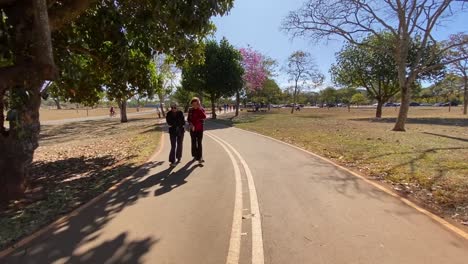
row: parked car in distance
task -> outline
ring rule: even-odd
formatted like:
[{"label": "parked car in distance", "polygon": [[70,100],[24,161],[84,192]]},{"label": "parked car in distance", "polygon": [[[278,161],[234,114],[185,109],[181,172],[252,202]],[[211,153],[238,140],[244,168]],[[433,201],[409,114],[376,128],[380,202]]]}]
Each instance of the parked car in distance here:
[{"label": "parked car in distance", "polygon": [[447,102],[446,104],[445,102],[442,106],[446,107],[451,106],[458,106],[458,103],[454,102]]},{"label": "parked car in distance", "polygon": [[420,104],[416,102],[412,102],[411,101],[410,106],[420,106]]},{"label": "parked car in distance", "polygon": [[436,103],[432,106],[439,107],[443,106],[444,103]]},{"label": "parked car in distance", "polygon": [[384,107],[393,107],[398,106],[396,104],[391,102],[388,102],[384,104]]},{"label": "parked car in distance", "polygon": [[432,104],[426,103],[420,103],[420,106],[432,106]]}]

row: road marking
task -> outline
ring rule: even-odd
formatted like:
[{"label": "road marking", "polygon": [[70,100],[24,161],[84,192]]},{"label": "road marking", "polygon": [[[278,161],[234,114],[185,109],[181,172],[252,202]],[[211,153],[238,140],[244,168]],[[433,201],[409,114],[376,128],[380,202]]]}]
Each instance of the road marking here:
[{"label": "road marking", "polygon": [[345,167],[344,167],[329,159],[291,144],[285,142],[271,137],[254,132],[237,128],[233,128],[272,140],[296,149],[306,153],[327,162],[332,164],[342,170],[347,172],[380,190],[398,199],[407,205],[411,207],[435,221],[456,234],[467,240],[468,240],[468,233],[459,228],[438,216],[419,206],[407,199],[379,184],[366,178],[366,177],[359,174]]},{"label": "road marking", "polygon": [[239,264],[241,242],[242,224],[242,199],[243,201],[242,192],[242,185],[240,169],[235,158],[231,152],[222,142],[207,134],[211,138],[220,145],[226,152],[230,158],[234,168],[235,180],[235,200],[232,226],[229,247],[228,254],[226,262],[228,264]]},{"label": "road marking", "polygon": [[261,222],[261,217],[258,202],[257,194],[253,178],[252,173],[248,165],[244,159],[240,154],[234,147],[224,140],[210,133],[207,134],[216,140],[216,139],[228,146],[232,152],[236,155],[239,160],[244,168],[248,184],[249,193],[251,210],[252,236],[252,264],[264,264],[264,257],[263,242]]}]

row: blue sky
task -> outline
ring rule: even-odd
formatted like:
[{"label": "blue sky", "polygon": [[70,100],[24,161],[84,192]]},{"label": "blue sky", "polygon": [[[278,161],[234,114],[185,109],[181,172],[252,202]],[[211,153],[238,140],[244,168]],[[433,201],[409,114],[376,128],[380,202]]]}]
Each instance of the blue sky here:
[{"label": "blue sky", "polygon": [[[328,71],[330,66],[335,60],[335,52],[339,51],[343,42],[342,40],[331,41],[317,45],[308,40],[302,39],[297,39],[291,40],[290,37],[280,30],[281,22],[290,11],[295,10],[301,6],[305,0],[236,0],[233,8],[227,16],[221,17],[215,17],[213,21],[217,27],[217,31],[215,35],[218,40],[225,36],[235,47],[244,47],[248,45],[257,50],[277,60],[280,66],[284,65],[289,55],[296,50],[304,50],[310,52],[315,58],[321,72],[327,76],[326,83],[331,83]],[[454,17],[445,27],[438,28],[435,34],[436,38],[444,38],[451,33],[468,30],[468,13]],[[288,82],[288,78],[281,73],[276,79],[279,84],[284,88]]]}]

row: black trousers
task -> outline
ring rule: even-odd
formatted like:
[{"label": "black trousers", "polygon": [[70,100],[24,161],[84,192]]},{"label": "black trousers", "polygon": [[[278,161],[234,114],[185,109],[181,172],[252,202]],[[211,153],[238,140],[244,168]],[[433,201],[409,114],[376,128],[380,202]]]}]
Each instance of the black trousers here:
[{"label": "black trousers", "polygon": [[190,133],[191,137],[192,147],[192,157],[193,157],[197,160],[201,160],[203,155],[202,149],[203,131],[191,131]]},{"label": "black trousers", "polygon": [[169,162],[173,163],[174,162],[177,160],[175,159],[179,160],[182,158],[183,146],[184,133],[182,132],[180,133],[170,133],[171,150],[170,151],[169,158]]}]

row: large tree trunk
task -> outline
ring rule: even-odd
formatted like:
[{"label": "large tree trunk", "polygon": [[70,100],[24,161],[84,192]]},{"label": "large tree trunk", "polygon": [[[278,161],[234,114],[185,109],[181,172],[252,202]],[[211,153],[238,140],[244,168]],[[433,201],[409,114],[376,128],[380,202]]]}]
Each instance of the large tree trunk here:
[{"label": "large tree trunk", "polygon": [[411,99],[410,86],[409,84],[405,84],[406,87],[402,87],[401,100],[401,105],[400,107],[398,116],[397,121],[393,129],[393,131],[405,131],[405,126],[409,110],[410,100]]},{"label": "large tree trunk", "polygon": [[468,76],[464,76],[464,103],[463,114],[466,115],[467,115],[468,105]]},{"label": "large tree trunk", "polygon": [[120,113],[121,123],[125,123],[128,122],[127,113],[127,101],[125,100],[127,99],[117,100],[120,111]]},{"label": "large tree trunk", "polygon": [[[18,99],[10,108],[14,110],[14,114],[9,114],[10,127],[8,133],[0,134],[0,201],[4,202],[22,197],[26,188],[26,184],[29,174],[29,166],[33,159],[34,150],[38,147],[38,138],[40,130],[39,113],[40,104],[41,104],[40,90],[42,82],[30,83],[29,88],[16,86],[11,92],[10,96]],[[24,97],[25,94],[30,96]]]},{"label": "large tree trunk", "polygon": [[5,108],[4,102],[5,90],[0,89],[0,136],[2,136],[5,132],[4,120],[5,120],[4,112]]},{"label": "large tree trunk", "polygon": [[212,115],[212,119],[216,119],[217,117],[216,110],[216,106],[215,99],[214,95],[211,95],[211,101]]},{"label": "large tree trunk", "polygon": [[377,105],[376,114],[376,118],[381,118],[382,116],[383,101],[382,100],[378,100]]},{"label": "large tree trunk", "polygon": [[236,94],[236,103],[235,116],[237,117],[239,115],[240,99],[240,91],[237,91]]}]

